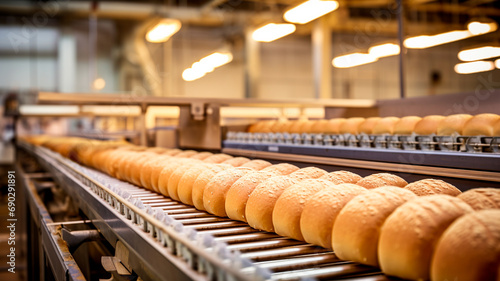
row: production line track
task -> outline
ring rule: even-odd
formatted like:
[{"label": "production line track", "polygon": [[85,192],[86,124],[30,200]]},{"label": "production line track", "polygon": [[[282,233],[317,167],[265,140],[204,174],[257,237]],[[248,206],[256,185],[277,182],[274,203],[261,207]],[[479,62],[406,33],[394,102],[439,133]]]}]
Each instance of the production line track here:
[{"label": "production line track", "polygon": [[309,280],[390,280],[377,269],[351,262],[339,260],[332,251],[303,242],[256,230],[241,222],[215,216],[167,198],[162,195],[119,181],[101,173],[85,168],[46,149],[23,143],[20,146],[32,153],[65,189],[110,244],[114,245],[119,241],[125,245],[129,252],[128,262],[131,268],[144,280],[298,280],[302,278]]}]

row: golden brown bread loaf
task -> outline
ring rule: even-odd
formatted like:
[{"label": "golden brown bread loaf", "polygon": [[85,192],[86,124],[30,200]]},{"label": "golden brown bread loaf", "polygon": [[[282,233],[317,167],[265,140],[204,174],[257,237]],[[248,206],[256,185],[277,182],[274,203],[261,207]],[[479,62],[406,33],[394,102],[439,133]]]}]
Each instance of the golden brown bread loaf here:
[{"label": "golden brown bread loaf", "polygon": [[215,163],[213,164],[221,163],[234,157],[231,156],[223,153],[218,153],[220,154],[215,154],[204,159],[203,161],[207,163]]},{"label": "golden brown bread loaf", "polygon": [[269,171],[274,172],[274,171],[278,172],[283,175],[287,175],[296,171],[300,169],[294,165],[286,163],[279,163],[281,164],[272,165],[261,170],[264,171]]},{"label": "golden brown bread loaf", "polygon": [[290,177],[298,179],[303,179],[318,178],[323,176],[327,174],[328,173],[324,170],[316,167],[306,167],[293,172],[289,174]]},{"label": "golden brown bread loaf", "polygon": [[175,155],[175,157],[184,158],[189,158],[194,156],[198,154],[198,152],[193,150],[185,150]]},{"label": "golden brown bread loaf", "polygon": [[314,124],[315,121],[308,120],[301,124],[301,125],[299,129],[300,134],[301,133],[305,133],[309,134],[312,133],[312,128]]},{"label": "golden brown bread loaf", "polygon": [[346,119],[344,118],[332,118],[325,123],[325,127],[323,129],[323,133],[328,134],[339,134],[341,130],[342,125],[346,122]]},{"label": "golden brown bread loaf", "polygon": [[328,120],[322,119],[323,120],[319,120],[315,121],[311,127],[311,132],[317,134],[324,133],[326,130],[327,125],[328,127]]},{"label": "golden brown bread loaf", "polygon": [[374,127],[372,133],[375,134],[394,134],[394,131],[396,123],[400,121],[400,118],[396,117],[384,117],[377,121],[377,122]]},{"label": "golden brown bread loaf", "polygon": [[205,159],[213,155],[213,153],[209,152],[200,152],[190,157],[192,159],[204,160]]},{"label": "golden brown bread loaf", "polygon": [[[188,158],[179,158],[174,161],[168,163],[164,165],[160,173],[152,172],[152,178],[151,183],[152,181],[153,188],[157,188],[158,192],[166,196],[170,197],[168,190],[168,182],[172,174],[177,168],[182,166],[186,164],[196,163],[201,161],[197,160]],[[157,179],[154,178],[157,174]]]},{"label": "golden brown bread loaf", "polygon": [[264,171],[259,171],[252,173],[248,173],[236,181],[229,189],[226,194],[225,209],[228,217],[233,219],[242,221],[246,222],[245,213],[246,204],[250,195],[253,191],[260,183],[264,182],[274,176],[282,175],[278,172]]},{"label": "golden brown bread loaf", "polygon": [[301,133],[300,129],[305,122],[308,122],[305,120],[295,120],[291,122],[291,126],[288,128],[288,132],[291,133],[295,133],[299,134]]},{"label": "golden brown bread loaf", "polygon": [[206,170],[207,170],[213,166],[222,164],[202,163],[201,164],[192,166],[190,169],[185,172],[179,181],[177,192],[180,201],[184,203],[189,205],[193,205],[193,198],[192,193],[194,184],[199,176]]},{"label": "golden brown bread loaf", "polygon": [[444,194],[454,196],[460,195],[461,191],[454,186],[448,183],[441,180],[435,179],[424,179],[408,184],[404,188],[411,191],[419,196],[424,196],[436,194]]},{"label": "golden brown bread loaf", "polygon": [[498,278],[498,269],[500,265],[500,210],[482,210],[462,216],[450,225],[443,234],[437,245],[432,261],[431,272],[431,278],[436,281],[455,280],[465,281],[488,280],[494,280]]},{"label": "golden brown bread loaf", "polygon": [[440,115],[431,115],[423,117],[415,126],[414,131],[414,132],[419,135],[426,135],[437,134],[437,130],[440,123],[445,117]]},{"label": "golden brown bread loaf", "polygon": [[279,197],[274,207],[272,218],[274,229],[277,234],[290,237],[299,240],[305,240],[300,229],[300,219],[305,203],[315,194],[325,188],[335,186],[334,184],[326,180],[318,179],[306,179],[284,190],[282,194]]},{"label": "golden brown bread loaf", "polygon": [[251,160],[245,157],[236,157],[229,159],[221,163],[224,164],[228,164],[234,167],[238,167],[250,161]]},{"label": "golden brown bread loaf", "polygon": [[270,127],[270,131],[274,133],[279,132],[281,132],[282,128],[285,126],[287,121],[278,120]]},{"label": "golden brown bread loaf", "polygon": [[444,118],[439,124],[437,131],[437,135],[442,136],[448,136],[454,134],[454,133],[462,135],[462,133],[464,126],[472,117],[472,115],[466,114],[453,114],[455,115],[450,115]]},{"label": "golden brown bread loaf", "polygon": [[170,198],[174,199],[175,200],[180,201],[179,194],[178,196],[178,191],[179,183],[184,174],[191,169],[196,166],[205,164],[205,163],[197,161],[194,162],[185,164],[177,167],[172,173],[168,180],[167,185],[167,192]]},{"label": "golden brown bread loaf", "polygon": [[199,210],[205,210],[203,202],[203,196],[206,186],[215,175],[220,172],[226,169],[233,168],[232,166],[223,164],[216,165],[211,165],[198,176],[193,184],[192,191],[191,190],[192,196],[192,201],[194,206]]},{"label": "golden brown bread loaf", "polygon": [[276,176],[278,177],[273,177],[257,186],[250,195],[247,201],[245,212],[245,216],[249,225],[254,228],[265,231],[274,232],[272,217],[275,204],[279,197],[283,192],[285,190],[296,183],[300,182],[300,179],[292,178],[289,176]]},{"label": "golden brown bread loaf", "polygon": [[255,160],[252,160],[241,165],[241,167],[246,167],[251,168],[258,171],[266,168],[272,165],[270,162],[264,160],[260,160],[259,159]]},{"label": "golden brown bread loaf", "polygon": [[361,180],[361,176],[358,175],[354,173],[346,171],[335,171],[330,173],[329,173],[320,177],[320,179],[324,179],[329,181],[335,184],[350,183],[354,184],[360,180]]},{"label": "golden brown bread loaf", "polygon": [[143,155],[140,157],[136,158],[136,159],[129,167],[127,172],[126,172],[128,180],[132,183],[139,186],[141,185],[141,176],[140,172],[145,163],[159,156],[160,154],[153,152],[147,151],[149,152],[140,153]]},{"label": "golden brown bread loaf", "polygon": [[497,121],[493,128],[493,135],[496,136],[500,136],[500,120],[498,121]]},{"label": "golden brown bread loaf", "polygon": [[463,135],[468,136],[494,136],[494,127],[496,123],[500,120],[500,116],[496,114],[484,113],[486,114],[480,114],[476,115],[469,120],[464,126],[463,131]]},{"label": "golden brown bread loaf", "polygon": [[144,163],[140,170],[140,178],[141,186],[148,189],[153,189],[151,182],[151,174],[153,170],[158,169],[163,165],[163,162],[166,162],[171,161],[172,156],[166,155],[160,155],[156,157],[155,157]]},{"label": "golden brown bread loaf", "polygon": [[365,118],[357,117],[352,117],[354,118],[349,118],[344,121],[341,125],[339,129],[339,133],[341,134],[345,134],[349,133],[354,135],[359,134],[359,128],[361,124],[365,121]]},{"label": "golden brown bread loaf", "polygon": [[405,116],[407,117],[403,117],[395,124],[394,129],[394,134],[407,135],[408,135],[412,134],[417,123],[423,119],[421,117],[413,116]]},{"label": "golden brown bread loaf", "polygon": [[490,209],[500,209],[500,189],[496,188],[474,188],[476,189],[471,189],[464,192],[458,195],[457,197],[465,202],[470,205],[473,209],[477,210]]},{"label": "golden brown bread loaf", "polygon": [[366,188],[369,189],[375,188],[383,186],[394,186],[403,187],[409,184],[403,179],[395,175],[387,173],[376,173],[378,174],[373,174],[365,177],[358,181],[356,184]]},{"label": "golden brown bread loaf", "polygon": [[204,209],[208,212],[218,216],[223,217],[227,216],[225,209],[225,205],[226,197],[228,191],[233,184],[239,179],[245,175],[249,173],[254,173],[255,170],[248,168],[237,167],[222,171],[216,174],[207,184],[203,193],[203,199]]},{"label": "golden brown bread loaf", "polygon": [[380,230],[387,217],[398,207],[408,201],[418,197],[410,191],[397,187],[389,186],[385,186],[369,190],[357,196],[347,203],[338,215],[333,227],[332,238],[332,246],[336,254],[340,259],[349,260],[373,266],[379,266],[377,254]]},{"label": "golden brown bread loaf", "polygon": [[400,206],[388,217],[383,225],[381,230],[378,248],[378,258],[383,273],[405,279],[420,280],[427,280],[430,276],[431,259],[437,242],[444,231],[454,220],[465,214],[473,212],[472,208],[460,199],[447,195],[431,195],[417,198],[407,202]]},{"label": "golden brown bread loaf", "polygon": [[300,230],[303,237],[306,242],[319,245],[325,248],[332,248],[332,230],[338,215],[342,209],[351,199],[367,190],[364,188],[354,184],[345,183],[336,185],[328,186],[323,189],[312,196],[305,202],[302,213],[300,217]]},{"label": "golden brown bread loaf", "polygon": [[360,124],[359,129],[359,133],[371,134],[373,133],[373,129],[375,125],[381,118],[379,117],[370,117],[368,118],[367,118]]}]

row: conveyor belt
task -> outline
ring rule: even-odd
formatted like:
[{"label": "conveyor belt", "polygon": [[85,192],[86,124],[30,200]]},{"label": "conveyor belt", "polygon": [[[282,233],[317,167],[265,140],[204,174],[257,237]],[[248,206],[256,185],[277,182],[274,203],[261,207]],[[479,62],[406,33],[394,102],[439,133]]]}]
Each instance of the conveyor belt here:
[{"label": "conveyor belt", "polygon": [[108,241],[120,240],[131,249],[131,267],[145,280],[273,280],[285,280],[314,279],[329,280],[341,278],[363,278],[363,280],[388,280],[378,269],[338,259],[332,251],[303,242],[256,230],[241,222],[215,216],[195,209],[148,190],[125,183],[93,170],[81,166],[46,149],[23,144],[25,148],[33,152],[49,170],[67,186],[75,196],[80,197],[77,201],[104,235]]}]

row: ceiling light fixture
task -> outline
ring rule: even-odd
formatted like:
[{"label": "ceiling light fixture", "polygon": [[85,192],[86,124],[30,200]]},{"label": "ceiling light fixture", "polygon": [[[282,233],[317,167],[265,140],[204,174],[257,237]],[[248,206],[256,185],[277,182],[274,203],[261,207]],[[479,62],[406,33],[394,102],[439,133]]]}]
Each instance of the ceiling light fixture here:
[{"label": "ceiling light fixture", "polygon": [[352,67],[366,64],[374,62],[378,60],[378,58],[370,54],[362,53],[353,53],[334,58],[332,61],[333,66],[339,68],[348,68]]},{"label": "ceiling light fixture", "polygon": [[181,22],[176,19],[163,19],[146,33],[146,41],[153,43],[159,43],[168,41],[174,34],[180,30],[181,26]]},{"label": "ceiling light fixture", "polygon": [[291,24],[280,23],[278,24],[274,23],[270,23],[257,29],[253,32],[252,37],[255,41],[262,42],[271,42],[278,39],[295,32],[296,28],[295,25]]},{"label": "ceiling light fixture", "polygon": [[233,57],[230,52],[215,52],[211,54],[192,64],[191,68],[188,68],[183,71],[182,76],[183,80],[188,81],[193,81],[202,77],[206,74],[212,72],[216,68],[224,65],[232,61]]},{"label": "ceiling light fixture", "polygon": [[455,65],[454,69],[456,73],[463,74],[468,74],[481,72],[493,70],[495,68],[495,64],[493,62],[489,61],[473,61],[475,62],[460,63]]},{"label": "ceiling light fixture", "polygon": [[412,37],[405,39],[404,42],[405,47],[412,49],[422,49],[436,46],[465,39],[474,36],[470,31],[466,30],[457,30],[433,35],[424,35]]},{"label": "ceiling light fixture", "polygon": [[485,34],[491,32],[496,31],[498,27],[497,23],[491,20],[474,20],[470,22],[469,22],[467,26],[468,30],[474,35],[478,35]]},{"label": "ceiling light fixture", "polygon": [[397,55],[400,53],[400,49],[399,45],[392,43],[386,43],[384,44],[377,45],[369,48],[368,51],[369,54],[378,58],[386,57],[390,56]]},{"label": "ceiling light fixture", "polygon": [[300,24],[304,24],[309,22],[331,12],[335,10],[339,7],[339,3],[336,1],[310,0],[298,5],[290,9],[284,13],[284,19],[289,22]]},{"label": "ceiling light fixture", "polygon": [[500,47],[486,46],[482,47],[481,47],[460,51],[458,54],[458,58],[463,61],[473,61],[487,59],[489,58],[500,57]]}]

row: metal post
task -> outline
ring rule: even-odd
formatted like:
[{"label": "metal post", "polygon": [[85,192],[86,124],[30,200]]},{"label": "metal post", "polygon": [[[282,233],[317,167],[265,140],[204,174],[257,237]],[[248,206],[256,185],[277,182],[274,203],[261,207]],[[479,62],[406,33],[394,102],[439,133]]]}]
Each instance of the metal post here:
[{"label": "metal post", "polygon": [[245,31],[245,96],[247,98],[255,98],[259,97],[260,63],[259,42],[256,42],[252,37],[253,29],[250,28]]},{"label": "metal post", "polygon": [[327,17],[322,17],[315,21],[312,34],[312,44],[313,72],[314,82],[315,98],[331,98],[332,87],[331,86],[331,69],[330,60],[332,44],[331,39],[331,34]]},{"label": "metal post", "polygon": [[403,1],[401,0],[397,0],[398,9],[397,7],[398,15],[398,36],[400,49],[399,58],[399,62],[400,94],[400,98],[405,98],[406,94],[405,93],[405,77],[404,72],[405,74],[404,67],[405,65],[404,60],[404,56],[405,50],[403,42],[404,42],[404,33],[403,16],[404,10],[403,5]]}]

